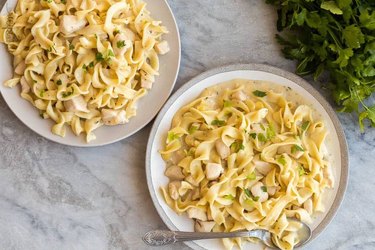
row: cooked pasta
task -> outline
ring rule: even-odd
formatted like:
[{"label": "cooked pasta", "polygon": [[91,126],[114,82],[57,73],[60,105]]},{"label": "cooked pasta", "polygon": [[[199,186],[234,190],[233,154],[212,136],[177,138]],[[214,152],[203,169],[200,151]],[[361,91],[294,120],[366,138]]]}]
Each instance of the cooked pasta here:
[{"label": "cooked pasta", "polygon": [[[292,249],[299,241],[297,234],[300,224],[287,218],[294,217],[308,223],[311,222],[314,213],[323,211],[322,196],[326,188],[332,188],[335,183],[324,143],[327,133],[324,122],[319,121],[310,106],[286,100],[286,93],[296,93],[288,88],[278,91],[274,91],[277,85],[257,81],[239,80],[221,84],[208,88],[195,100],[181,108],[174,116],[167,136],[165,148],[160,152],[167,165],[165,174],[169,179],[168,187],[162,187],[162,192],[166,202],[178,214],[187,213],[188,217],[195,220],[195,231],[203,231],[226,232],[239,230],[266,229],[272,233],[275,244],[283,249]],[[223,239],[226,249],[231,249],[236,244],[241,247],[241,239]]]},{"label": "cooked pasta", "polygon": [[167,31],[160,21],[155,21],[150,15],[145,3],[139,0],[19,0],[15,10],[0,18],[1,28],[0,41],[6,44],[9,51],[14,57],[14,77],[3,84],[10,87],[21,84],[21,96],[37,108],[44,119],[50,118],[56,123],[52,128],[52,132],[64,137],[66,132],[65,125],[69,125],[76,136],[84,132],[87,142],[96,138],[93,131],[103,125],[114,125],[127,123],[131,117],[136,116],[136,105],[138,100],[146,95],[159,73],[159,61],[158,54],[166,54],[169,50],[168,43],[161,38]]}]

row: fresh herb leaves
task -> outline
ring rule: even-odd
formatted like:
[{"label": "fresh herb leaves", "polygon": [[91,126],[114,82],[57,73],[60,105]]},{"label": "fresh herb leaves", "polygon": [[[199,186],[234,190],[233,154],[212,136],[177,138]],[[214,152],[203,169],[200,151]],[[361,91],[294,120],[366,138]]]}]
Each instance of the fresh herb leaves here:
[{"label": "fresh herb leaves", "polygon": [[212,121],[211,124],[212,125],[219,126],[223,126],[227,123],[225,121],[216,119]]},{"label": "fresh herb leaves", "polygon": [[301,76],[312,75],[315,80],[325,71],[329,72],[330,79],[327,83],[327,89],[331,90],[332,97],[337,104],[341,106],[340,112],[357,112],[359,116],[359,125],[363,132],[366,119],[375,128],[375,105],[369,98],[375,91],[375,1],[334,0],[305,0],[265,0],[278,7],[278,18],[277,25],[278,31],[287,31],[285,36],[276,35],[276,39],[282,46],[282,52],[286,58],[299,61],[295,72]]},{"label": "fresh herb leaves", "polygon": [[256,90],[252,92],[254,93],[253,94],[258,97],[264,97],[268,94],[267,93],[262,91]]}]

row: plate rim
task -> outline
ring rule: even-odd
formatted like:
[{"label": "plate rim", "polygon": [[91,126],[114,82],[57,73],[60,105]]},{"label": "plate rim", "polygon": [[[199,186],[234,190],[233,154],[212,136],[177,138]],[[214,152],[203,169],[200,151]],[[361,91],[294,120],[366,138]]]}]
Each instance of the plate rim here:
[{"label": "plate rim", "polygon": [[[172,18],[174,27],[175,27],[177,36],[178,51],[177,52],[178,60],[177,65],[176,72],[173,78],[173,82],[168,92],[167,98],[161,103],[160,107],[154,115],[146,118],[142,125],[135,129],[131,132],[126,135],[117,138],[106,142],[98,143],[93,142],[84,144],[79,144],[74,142],[64,141],[60,141],[56,140],[52,137],[48,137],[39,132],[27,123],[22,120],[19,115],[15,112],[13,107],[9,106],[4,95],[3,91],[0,90],[1,95],[9,109],[10,109],[17,119],[29,129],[38,135],[52,142],[63,145],[79,148],[92,148],[104,146],[118,142],[127,138],[133,135],[138,132],[149,124],[160,112],[164,105],[169,99],[175,87],[179,73],[181,65],[181,47],[182,49],[180,30],[173,12],[167,0],[159,0],[163,1],[169,12]],[[6,7],[9,0],[5,1],[3,6],[0,7],[0,12]],[[132,121],[130,119],[129,123]],[[48,132],[52,133],[51,131]]]},{"label": "plate rim", "polygon": [[[249,63],[251,64],[235,64],[218,67],[202,73],[194,77],[178,89],[168,100],[160,111],[153,124],[147,144],[145,163],[147,184],[149,192],[155,208],[158,214],[166,226],[171,230],[179,230],[173,223],[164,211],[160,204],[156,195],[156,190],[153,189],[153,183],[151,173],[151,153],[152,145],[155,139],[156,132],[161,121],[172,104],[186,91],[195,85],[207,78],[222,73],[243,70],[248,70],[261,71],[283,77],[289,80],[303,88],[311,94],[322,106],[327,113],[333,124],[339,141],[341,160],[341,169],[339,187],[330,209],[319,225],[314,229],[311,237],[303,246],[303,247],[310,243],[320,235],[327,227],[330,224],[337,213],[343,201],[347,189],[349,174],[349,158],[348,147],[344,131],[335,111],[325,98],[310,84],[304,79],[291,72],[272,66],[265,64]],[[183,243],[194,249],[205,249],[197,244],[193,241]]]}]

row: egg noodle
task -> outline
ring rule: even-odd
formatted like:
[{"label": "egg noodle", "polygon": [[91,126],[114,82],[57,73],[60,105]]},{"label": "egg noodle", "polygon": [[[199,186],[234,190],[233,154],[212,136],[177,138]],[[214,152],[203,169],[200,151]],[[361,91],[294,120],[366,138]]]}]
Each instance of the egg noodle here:
[{"label": "egg noodle", "polygon": [[[270,231],[276,245],[283,249],[292,249],[298,242],[297,231],[302,224],[287,218],[294,217],[308,223],[311,222],[313,213],[325,211],[321,199],[326,188],[332,188],[334,184],[330,165],[327,159],[327,150],[324,143],[327,133],[324,123],[313,119],[313,108],[287,101],[283,92],[278,93],[271,90],[256,89],[260,82],[239,79],[232,82],[220,84],[207,89],[195,100],[183,107],[175,114],[167,138],[165,148],[160,152],[167,165],[165,174],[170,180],[167,187],[162,187],[162,192],[166,202],[178,215],[186,212],[189,217],[195,219],[195,231],[227,232],[241,230],[265,229]],[[241,238],[223,240],[225,247],[230,250],[236,244],[241,247]]]},{"label": "egg noodle", "polygon": [[52,128],[52,132],[65,137],[65,125],[69,125],[77,136],[85,132],[87,142],[96,138],[92,131],[103,125],[114,125],[126,123],[132,117],[136,115],[136,103],[151,88],[159,69],[158,54],[165,54],[169,51],[168,43],[162,40],[162,35],[168,32],[159,22],[151,18],[144,2],[136,0],[19,0],[15,9],[6,16],[1,16],[1,30],[0,41],[6,44],[9,51],[14,57],[14,77],[5,82],[5,86],[12,87],[18,84],[22,87],[21,96],[39,109],[42,117],[51,119],[56,123]]}]

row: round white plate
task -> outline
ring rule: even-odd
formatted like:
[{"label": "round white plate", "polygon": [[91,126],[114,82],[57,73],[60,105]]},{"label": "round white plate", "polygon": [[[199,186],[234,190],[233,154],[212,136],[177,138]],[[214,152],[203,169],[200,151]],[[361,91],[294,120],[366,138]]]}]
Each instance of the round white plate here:
[{"label": "round white plate", "polygon": [[[16,116],[28,127],[40,135],[55,142],[72,146],[89,147],[105,145],[121,140],[133,134],[145,126],[154,118],[169,96],[174,86],[179,69],[181,53],[180,38],[178,28],[172,12],[166,0],[145,0],[148,9],[156,20],[161,20],[164,26],[170,31],[165,37],[169,44],[171,49],[169,53],[160,57],[160,74],[157,78],[151,91],[138,102],[137,116],[131,118],[129,123],[123,125],[113,126],[104,126],[94,131],[97,139],[87,144],[83,135],[78,137],[73,134],[70,128],[67,128],[67,132],[65,138],[52,134],[51,129],[54,121],[48,119],[45,120],[40,117],[37,109],[32,106],[29,102],[21,98],[19,86],[11,89],[3,86],[3,82],[11,78],[13,74],[12,61],[12,56],[8,53],[4,44],[0,44],[0,57],[2,61],[0,69],[0,91],[7,104]],[[8,0],[0,13],[3,15],[13,10],[18,0]]]},{"label": "round white plate", "polygon": [[[170,209],[164,200],[160,191],[160,187],[168,185],[168,178],[164,176],[165,164],[158,151],[164,147],[164,143],[174,115],[180,108],[198,97],[201,92],[206,88],[229,80],[238,79],[262,80],[289,87],[304,97],[307,103],[311,104],[322,116],[325,122],[329,132],[327,139],[327,147],[332,155],[331,161],[335,180],[335,188],[326,192],[323,199],[323,203],[326,208],[325,212],[316,216],[314,222],[311,226],[313,230],[312,240],[329,224],[336,212],[342,200],[347,185],[348,171],[348,152],[344,134],[336,115],[334,111],[321,95],[310,85],[301,78],[291,73],[266,65],[251,64],[247,65],[236,65],[215,69],[207,72],[193,79],[177,91],[168,101],[160,112],[153,126],[148,143],[146,161],[146,168],[147,180],[150,193],[155,206],[164,223],[172,230],[189,231],[194,231],[193,221],[185,216],[180,216]],[[186,242],[186,244],[194,249],[224,249],[220,240],[202,240],[193,242]],[[256,245],[248,243],[244,245],[244,249],[263,249],[261,244]]]}]

